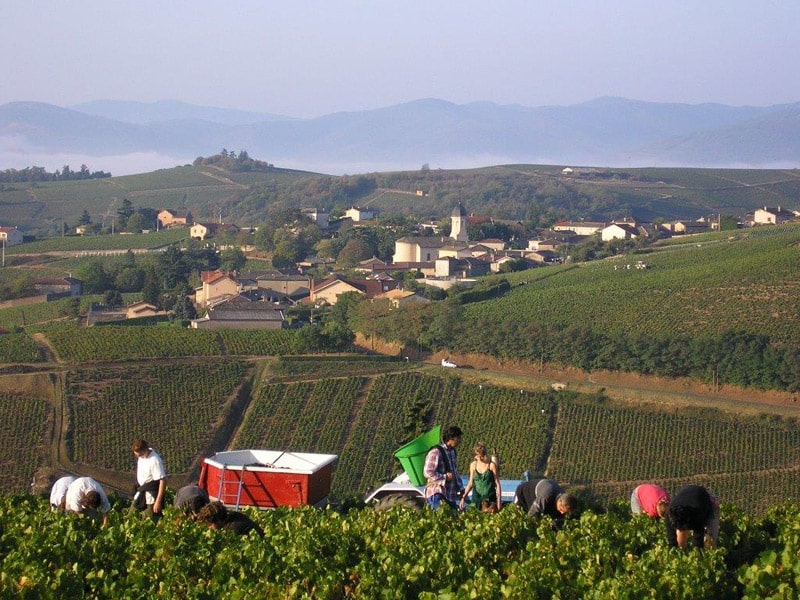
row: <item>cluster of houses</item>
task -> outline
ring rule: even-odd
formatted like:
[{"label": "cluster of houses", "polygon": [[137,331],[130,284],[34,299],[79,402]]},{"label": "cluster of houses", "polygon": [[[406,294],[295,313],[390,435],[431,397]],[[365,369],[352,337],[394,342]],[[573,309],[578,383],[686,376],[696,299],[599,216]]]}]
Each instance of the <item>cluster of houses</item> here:
[{"label": "cluster of houses", "polygon": [[[453,286],[470,287],[476,283],[476,277],[502,271],[504,264],[514,261],[514,268],[527,268],[560,262],[565,254],[564,247],[598,236],[603,241],[633,239],[655,235],[679,235],[703,232],[718,227],[719,223],[713,219],[683,220],[655,224],[626,219],[609,223],[585,221],[560,221],[528,240],[527,247],[512,249],[501,239],[469,240],[468,226],[490,220],[469,214],[459,202],[450,214],[451,230],[448,236],[439,235],[435,225],[419,227],[429,235],[406,236],[396,239],[392,261],[388,263],[374,257],[357,264],[351,277],[335,273],[317,282],[308,272],[329,263],[311,256],[292,269],[236,273],[217,271],[201,272],[201,285],[196,288],[193,300],[202,317],[191,321],[191,327],[201,329],[237,328],[272,329],[286,327],[285,310],[288,306],[305,303],[316,307],[335,304],[342,294],[350,292],[372,299],[386,299],[394,306],[429,302],[427,298],[402,287],[402,281],[395,279],[399,272],[413,272],[421,276],[420,283],[443,290]],[[190,227],[190,237],[201,240],[240,230],[234,224],[195,222],[190,212],[165,209],[157,214],[160,228]],[[39,295],[50,299],[81,294],[81,282],[71,277],[60,279],[33,281]],[[765,207],[748,214],[745,225],[753,226],[783,223],[798,218],[797,214],[779,207]],[[125,308],[119,318],[163,315],[153,304],[138,302]],[[376,219],[375,211],[352,206],[343,216],[356,226]],[[328,212],[309,208],[301,212],[326,231],[331,225]],[[12,227],[0,227],[0,238],[5,246],[23,242],[21,231]],[[516,222],[505,222],[519,229],[523,224]]]},{"label": "cluster of houses", "polygon": [[[315,281],[307,272],[320,264],[312,259],[298,265],[296,269],[238,273],[212,271],[202,272],[202,284],[195,291],[195,305],[206,314],[190,323],[193,328],[277,328],[285,326],[284,308],[293,304],[304,303],[314,306],[333,305],[343,293],[355,293],[370,299],[387,299],[394,306],[429,302],[426,298],[413,291],[402,289],[402,282],[394,278],[398,272],[414,271],[422,275],[421,284],[444,289],[457,285],[468,287],[476,283],[476,277],[500,271],[507,261],[522,261],[530,267],[561,261],[560,247],[600,234],[605,239],[632,238],[653,233],[648,226],[628,220],[616,223],[574,222],[559,222],[541,238],[529,240],[525,249],[507,249],[504,240],[492,239],[469,242],[468,225],[477,217],[469,216],[460,202],[451,212],[451,230],[449,236],[435,235],[407,236],[396,239],[393,260],[388,263],[374,257],[361,262],[352,270],[360,275],[354,278],[335,273],[321,281]],[[676,222],[666,225],[676,233],[685,233],[707,229],[709,224]],[[325,219],[327,213],[307,209],[303,212],[316,220]],[[364,219],[364,212],[360,211],[348,218],[360,220]]]},{"label": "cluster of houses", "polygon": [[197,308],[206,311],[203,317],[191,321],[190,327],[200,329],[236,328],[241,329],[275,329],[286,327],[285,310],[288,306],[302,303],[317,307],[335,304],[341,294],[352,292],[371,299],[387,299],[396,307],[404,304],[430,301],[414,292],[399,289],[400,283],[388,276],[367,276],[363,279],[346,277],[336,274],[316,283],[311,275],[303,274],[296,270],[276,270],[236,273],[230,273],[217,270],[201,272],[201,285],[195,289],[194,299]]},{"label": "cluster of houses", "polygon": [[181,211],[169,209],[163,209],[157,215],[160,228],[190,227],[190,238],[198,240],[204,240],[226,234],[234,234],[239,232],[240,228],[233,224],[227,223],[206,221],[202,222],[195,222],[191,212],[184,210]]}]

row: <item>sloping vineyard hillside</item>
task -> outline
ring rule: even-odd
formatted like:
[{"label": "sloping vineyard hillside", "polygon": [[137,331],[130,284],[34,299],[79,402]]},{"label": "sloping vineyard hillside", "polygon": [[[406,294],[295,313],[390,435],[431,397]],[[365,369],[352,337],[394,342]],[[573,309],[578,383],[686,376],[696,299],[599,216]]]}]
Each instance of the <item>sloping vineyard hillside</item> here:
[{"label": "sloping vineyard hillside", "polygon": [[[505,320],[565,328],[581,324],[601,333],[632,335],[718,335],[729,329],[767,336],[775,342],[797,341],[800,332],[797,317],[800,310],[800,225],[786,225],[734,233],[726,238],[654,249],[649,253],[581,264],[579,268],[563,269],[552,277],[529,279],[525,273],[515,274],[514,279],[524,283],[500,299],[468,305],[464,311],[471,322],[500,323]],[[629,268],[638,260],[644,260],[647,269]]]},{"label": "sloping vineyard hillside", "polygon": [[[216,357],[98,363],[64,368],[60,375],[42,372],[41,398],[31,388],[2,396],[0,418],[15,425],[0,437],[4,455],[19,457],[2,491],[25,491],[39,467],[90,475],[122,493],[128,491],[133,465],[129,444],[142,436],[158,449],[167,463],[173,489],[195,478],[202,458],[224,449],[259,448],[338,454],[332,492],[337,499],[363,497],[365,490],[397,475],[402,468],[392,454],[399,447],[436,424],[458,424],[465,433],[459,452],[459,470],[467,474],[473,444],[481,440],[500,454],[503,477],[518,480],[524,471],[553,478],[585,495],[608,501],[626,498],[639,482],[655,481],[673,490],[688,482],[705,484],[724,501],[755,514],[762,514],[779,499],[800,499],[800,425],[792,416],[740,415],[716,410],[637,404],[547,388],[512,388],[463,379],[458,370],[452,372],[403,361],[361,358],[346,364],[342,356],[246,360]],[[3,375],[4,387],[19,377]],[[293,376],[291,365],[302,365]]]}]

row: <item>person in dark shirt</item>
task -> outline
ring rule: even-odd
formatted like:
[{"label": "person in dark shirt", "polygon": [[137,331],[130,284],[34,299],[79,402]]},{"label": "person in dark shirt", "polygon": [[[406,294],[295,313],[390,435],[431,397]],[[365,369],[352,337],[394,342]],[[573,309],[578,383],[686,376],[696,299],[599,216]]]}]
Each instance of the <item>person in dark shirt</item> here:
[{"label": "person in dark shirt", "polygon": [[203,507],[209,503],[209,496],[205,490],[196,485],[187,485],[179,489],[176,494],[174,500],[173,505],[178,508],[187,516],[195,517]]},{"label": "person in dark shirt", "polygon": [[707,533],[712,546],[716,544],[719,532],[719,507],[717,499],[704,487],[696,485],[687,485],[681,489],[672,497],[666,519],[667,537],[670,546],[686,548],[691,532],[695,547],[702,549],[704,545],[704,539]]},{"label": "person in dark shirt", "polygon": [[222,529],[233,532],[239,535],[246,535],[250,533],[250,531],[255,531],[259,537],[263,537],[264,533],[261,527],[251,519],[241,512],[232,511],[228,511],[228,515],[225,522],[222,526]]},{"label": "person in dark shirt", "polygon": [[251,519],[242,513],[234,511],[229,511],[221,502],[215,501],[204,506],[199,512],[196,518],[198,522],[203,523],[213,529],[231,531],[240,535],[246,535],[253,531],[263,538],[264,533],[261,527]]},{"label": "person in dark shirt", "polygon": [[535,517],[542,515],[548,515],[559,523],[563,521],[564,517],[577,507],[577,502],[574,496],[566,493],[553,479],[533,479],[522,483],[516,488],[514,503],[530,516]]}]

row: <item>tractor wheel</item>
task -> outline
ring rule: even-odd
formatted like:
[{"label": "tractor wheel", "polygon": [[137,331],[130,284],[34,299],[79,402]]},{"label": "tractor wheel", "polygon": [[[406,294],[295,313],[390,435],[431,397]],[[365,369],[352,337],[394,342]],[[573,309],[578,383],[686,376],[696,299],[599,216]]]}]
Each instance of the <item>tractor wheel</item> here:
[{"label": "tractor wheel", "polygon": [[418,511],[422,510],[424,506],[424,501],[421,497],[416,497],[404,494],[390,494],[379,499],[374,505],[374,510],[379,511],[388,510],[397,507]]}]

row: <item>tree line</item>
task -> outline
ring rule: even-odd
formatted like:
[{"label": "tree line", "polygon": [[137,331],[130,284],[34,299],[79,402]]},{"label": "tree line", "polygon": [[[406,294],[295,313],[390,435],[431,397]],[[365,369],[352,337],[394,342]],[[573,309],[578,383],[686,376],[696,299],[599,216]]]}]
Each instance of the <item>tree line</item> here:
[{"label": "tree line", "polygon": [[0,183],[32,183],[56,181],[68,181],[94,179],[98,179],[112,177],[111,173],[102,171],[91,171],[84,163],[77,172],[72,170],[69,165],[65,165],[61,170],[56,169],[56,172],[48,172],[44,167],[32,166],[21,169],[8,169],[0,171]]}]

